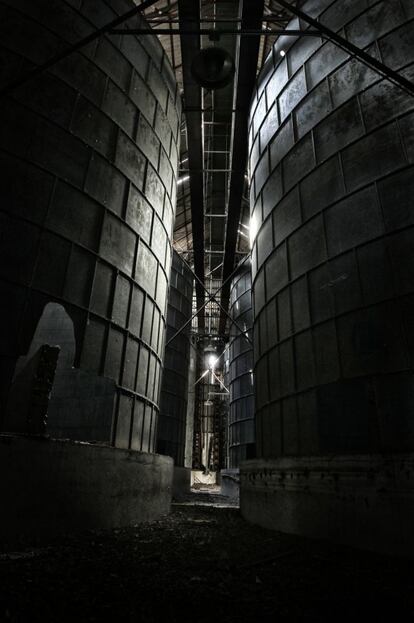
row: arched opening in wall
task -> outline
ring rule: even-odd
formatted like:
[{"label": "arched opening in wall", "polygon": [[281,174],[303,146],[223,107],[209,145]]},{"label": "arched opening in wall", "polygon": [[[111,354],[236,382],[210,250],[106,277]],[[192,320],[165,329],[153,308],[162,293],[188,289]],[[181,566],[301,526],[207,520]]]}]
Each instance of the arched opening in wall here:
[{"label": "arched opening in wall", "polygon": [[115,382],[111,379],[100,377],[89,372],[73,367],[76,353],[76,339],[74,323],[62,304],[51,302],[46,305],[35,331],[27,354],[18,359],[9,398],[8,409],[8,429],[16,432],[35,433],[46,433],[53,437],[87,441],[109,442],[110,438],[115,391]]}]

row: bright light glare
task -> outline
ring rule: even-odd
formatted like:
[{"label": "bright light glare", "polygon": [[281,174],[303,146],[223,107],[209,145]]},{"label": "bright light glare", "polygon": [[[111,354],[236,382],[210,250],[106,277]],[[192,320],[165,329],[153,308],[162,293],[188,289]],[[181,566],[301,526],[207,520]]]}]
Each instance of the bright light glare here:
[{"label": "bright light glare", "polygon": [[179,179],[178,178],[177,185],[181,184],[189,179],[189,176],[185,176],[183,177]]},{"label": "bright light glare", "polygon": [[208,358],[208,364],[211,370],[212,369],[214,368],[217,361],[217,357],[214,355],[210,355]]},{"label": "bright light glare", "polygon": [[258,229],[258,220],[257,215],[254,215],[250,220],[250,248],[252,248]]},{"label": "bright light glare", "polygon": [[286,53],[283,49],[281,50],[280,51],[280,55],[281,57],[285,57]]}]

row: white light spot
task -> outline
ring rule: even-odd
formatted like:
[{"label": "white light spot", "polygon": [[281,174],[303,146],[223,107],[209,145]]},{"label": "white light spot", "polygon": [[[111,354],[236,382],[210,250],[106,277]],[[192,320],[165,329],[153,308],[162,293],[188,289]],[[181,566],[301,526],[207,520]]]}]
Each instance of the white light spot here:
[{"label": "white light spot", "polygon": [[214,355],[210,355],[208,358],[208,364],[210,369],[214,369],[215,365],[217,361],[217,357]]},{"label": "white light spot", "polygon": [[259,226],[257,215],[254,215],[250,220],[250,247],[252,247],[257,234],[257,233]]}]

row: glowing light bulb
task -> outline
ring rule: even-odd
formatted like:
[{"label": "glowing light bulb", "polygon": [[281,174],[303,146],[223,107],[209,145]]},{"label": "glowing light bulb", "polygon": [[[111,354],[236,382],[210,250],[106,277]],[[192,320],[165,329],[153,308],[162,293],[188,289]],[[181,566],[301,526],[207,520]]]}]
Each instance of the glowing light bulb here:
[{"label": "glowing light bulb", "polygon": [[213,369],[214,368],[217,361],[217,357],[214,355],[210,355],[208,358],[208,364],[211,369]]}]

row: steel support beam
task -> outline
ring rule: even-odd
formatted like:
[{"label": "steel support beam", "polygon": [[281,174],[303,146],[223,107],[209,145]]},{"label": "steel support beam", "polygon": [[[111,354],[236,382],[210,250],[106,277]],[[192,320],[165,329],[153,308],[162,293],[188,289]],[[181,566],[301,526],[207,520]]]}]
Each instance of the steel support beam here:
[{"label": "steel support beam", "polygon": [[[188,154],[188,165],[191,207],[192,229],[195,274],[199,280],[196,284],[196,293],[198,313],[198,325],[200,329],[204,329],[204,290],[202,285],[204,281],[204,208],[203,175],[202,117],[201,109],[202,107],[201,88],[194,80],[191,73],[191,64],[193,59],[200,50],[200,34],[194,34],[186,36],[181,36],[182,65],[184,94],[184,105],[187,110],[186,115]],[[200,18],[200,0],[178,0],[179,19],[180,29],[185,30],[199,30]]]},{"label": "steel support beam", "polygon": [[[237,111],[234,116],[232,131],[232,152],[228,207],[228,217],[226,230],[225,251],[223,266],[223,279],[224,285],[221,296],[221,304],[224,309],[228,309],[230,286],[229,276],[233,272],[236,253],[237,240],[247,159],[248,145],[248,121],[249,107],[255,83],[260,44],[260,34],[255,37],[248,37],[240,39],[235,88],[234,107]],[[261,29],[264,10],[264,0],[241,0],[241,30]],[[220,318],[219,333],[225,333],[226,316],[222,313]]]},{"label": "steel support beam", "polygon": [[178,36],[205,35],[215,40],[222,35],[259,36],[267,36],[271,35],[278,36],[291,36],[295,37],[302,36],[313,36],[320,37],[321,33],[315,30],[309,31],[278,29],[244,29],[226,28],[218,30],[213,29],[187,28],[185,29],[181,27],[177,29],[161,28],[117,29],[111,30],[109,34],[118,35],[161,35]]},{"label": "steel support beam", "polygon": [[[227,284],[231,279],[234,275],[238,269],[238,266],[227,278],[227,280],[222,282],[221,286],[214,291],[203,303],[201,307],[182,325],[172,337],[167,341],[165,346],[167,346],[190,325],[192,321],[205,307],[208,303],[214,300],[217,295]],[[246,335],[247,331],[241,331],[247,340],[251,343],[251,339]],[[249,255],[245,257],[241,265],[250,257],[250,253]]]},{"label": "steel support beam", "polygon": [[44,63],[27,72],[27,73],[1,88],[0,89],[0,96],[8,95],[16,89],[51,68],[59,62],[87,45],[135,16],[144,10],[155,4],[158,0],[145,0],[129,11],[113,20],[107,24],[93,32],[89,35],[63,50]]},{"label": "steel support beam", "polygon": [[[221,311],[222,314],[223,312],[230,321],[231,325],[234,325],[238,330],[250,343],[253,347],[253,341],[247,336],[248,331],[243,330],[239,324],[236,320],[232,318],[227,309],[223,308],[220,301],[216,298],[215,293],[211,294],[203,282],[201,282],[191,267],[182,256],[179,256],[181,260],[185,265],[192,273],[195,279],[203,288],[203,289],[212,302],[217,304]],[[223,287],[221,285],[217,292]]]},{"label": "steel support beam", "polygon": [[277,0],[278,4],[289,11],[296,16],[315,29],[319,31],[320,35],[324,36],[331,41],[376,71],[381,75],[400,87],[407,92],[414,96],[414,84],[406,78],[349,41],[332,30],[319,21],[314,19],[304,12],[286,0]]}]

